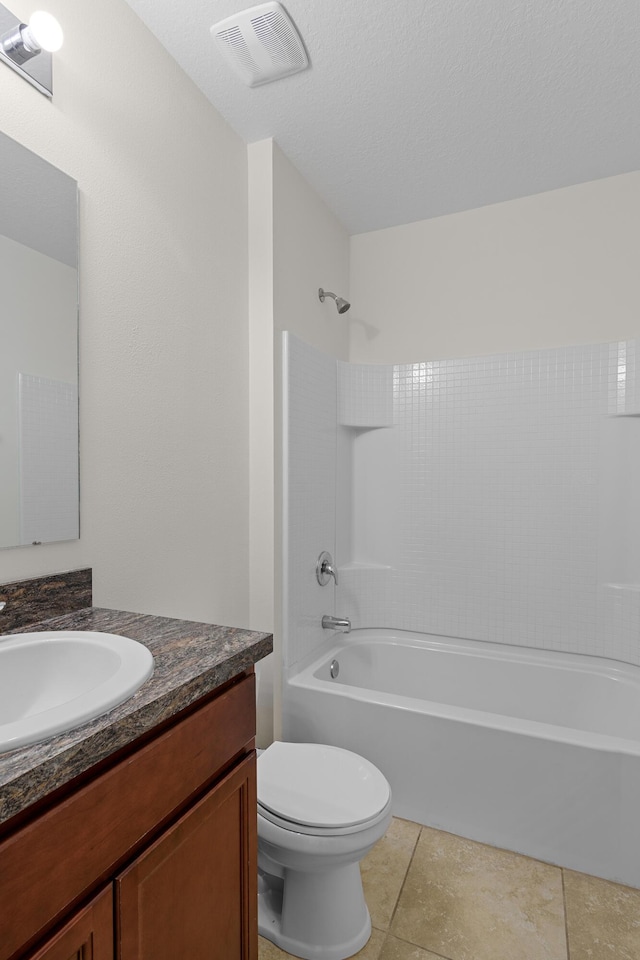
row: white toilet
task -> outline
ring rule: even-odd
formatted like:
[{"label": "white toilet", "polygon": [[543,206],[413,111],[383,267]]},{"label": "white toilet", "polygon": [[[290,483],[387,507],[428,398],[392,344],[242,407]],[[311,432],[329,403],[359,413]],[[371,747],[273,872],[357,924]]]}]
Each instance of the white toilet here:
[{"label": "white toilet", "polygon": [[258,932],[287,952],[307,960],[345,960],[363,947],[371,933],[371,923],[363,892],[358,863],[384,834],[391,820],[391,790],[383,774],[367,760],[342,748],[310,743],[275,742],[259,755],[258,762]]}]

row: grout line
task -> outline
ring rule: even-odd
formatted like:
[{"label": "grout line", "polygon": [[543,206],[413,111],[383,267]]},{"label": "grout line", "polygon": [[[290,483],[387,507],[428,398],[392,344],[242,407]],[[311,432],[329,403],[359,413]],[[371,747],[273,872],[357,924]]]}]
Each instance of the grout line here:
[{"label": "grout line", "polygon": [[401,898],[403,893],[408,875],[415,856],[415,854],[423,829],[421,825],[419,831],[418,831],[409,862],[407,866],[399,892],[392,912],[389,921],[387,932],[390,933],[392,924]]},{"label": "grout line", "polygon": [[562,899],[564,922],[565,930],[566,948],[567,960],[570,960],[571,954],[569,939],[567,902],[566,899],[565,876],[565,870],[561,868]]},{"label": "grout line", "polygon": [[[442,955],[436,954],[423,946],[412,941],[396,935],[391,929],[406,883],[415,855],[419,841],[425,827],[421,824],[413,849],[394,908],[392,912],[383,947],[390,936],[394,938],[433,955],[441,960],[453,960]],[[564,869],[554,864],[548,864],[544,861],[540,861],[512,851],[506,850],[504,852],[526,860],[537,862],[547,866],[551,866],[560,871],[562,892],[563,919],[564,923],[566,951],[566,960],[571,960],[570,951],[564,876]],[[489,847],[491,846],[472,840],[468,842],[492,849],[502,849]],[[449,835],[457,837],[454,833]]]},{"label": "grout line", "polygon": [[[411,854],[394,907],[392,911],[387,929],[383,930],[379,927],[373,927],[385,936],[381,945],[383,950],[390,937],[431,954],[439,960],[453,960],[442,955],[436,954],[420,944],[393,933],[391,929],[401,899],[405,888],[408,876],[416,854],[418,844],[424,829],[432,829],[419,824],[414,824],[420,827]],[[566,960],[571,960],[571,951],[569,939],[568,918],[565,879],[565,869],[554,864],[501,848],[496,848],[484,843],[454,834],[449,834],[450,836],[465,840],[473,844],[506,853],[516,857],[550,866],[560,870],[562,893],[562,900],[566,950]],[[293,956],[283,952],[283,956],[288,957]],[[447,831],[437,831],[441,833],[450,833]],[[405,821],[409,823],[416,823],[413,821]]]},{"label": "grout line", "polygon": [[431,950],[404,938],[388,933],[385,941],[383,947],[388,939],[391,938],[408,945],[412,947],[415,947],[422,951],[431,955],[438,960],[452,960],[452,958],[443,956],[445,955],[436,954]]}]

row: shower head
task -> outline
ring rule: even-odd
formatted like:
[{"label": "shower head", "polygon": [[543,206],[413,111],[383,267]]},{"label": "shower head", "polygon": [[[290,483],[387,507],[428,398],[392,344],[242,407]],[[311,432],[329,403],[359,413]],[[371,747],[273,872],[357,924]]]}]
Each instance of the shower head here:
[{"label": "shower head", "polygon": [[347,301],[333,293],[319,288],[318,292],[319,300],[324,303],[325,297],[332,298],[335,302],[339,314],[345,314],[350,308],[351,304]]}]

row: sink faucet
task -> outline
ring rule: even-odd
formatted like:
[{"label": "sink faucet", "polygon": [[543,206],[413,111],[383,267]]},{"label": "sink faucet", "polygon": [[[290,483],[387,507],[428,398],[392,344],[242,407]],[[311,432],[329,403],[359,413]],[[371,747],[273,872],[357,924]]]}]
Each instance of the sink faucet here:
[{"label": "sink faucet", "polygon": [[349,633],[351,630],[351,621],[347,618],[339,618],[325,614],[322,618],[322,627],[325,629],[330,629],[345,633]]}]

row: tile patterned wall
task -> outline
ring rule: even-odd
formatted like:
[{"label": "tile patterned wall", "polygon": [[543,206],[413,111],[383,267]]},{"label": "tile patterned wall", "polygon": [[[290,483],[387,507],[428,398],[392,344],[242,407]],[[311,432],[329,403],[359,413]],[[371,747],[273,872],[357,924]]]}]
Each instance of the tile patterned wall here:
[{"label": "tile patterned wall", "polygon": [[[477,358],[387,366],[338,364],[337,558],[341,577],[335,598],[341,614],[350,616],[354,626],[387,627],[604,656],[640,663],[640,545],[640,383],[640,353],[637,340]],[[299,421],[296,428],[308,466],[312,428]],[[389,413],[389,388],[393,396],[392,419]],[[327,380],[325,396],[334,388]],[[292,462],[300,456],[292,446]]]},{"label": "tile patterned wall", "polygon": [[609,343],[609,402],[608,411],[610,415],[640,416],[640,341],[632,340]]},{"label": "tile patterned wall", "polygon": [[387,365],[355,364],[337,360],[338,372],[338,421],[341,425],[364,428],[392,426],[394,422],[394,383],[393,368]]},{"label": "tile patterned wall", "polygon": [[470,359],[403,365],[395,368],[396,428],[401,435],[400,562],[393,570],[390,607],[382,625],[492,641],[577,651],[592,640],[596,625],[597,426],[607,392],[608,348],[583,347]]}]

